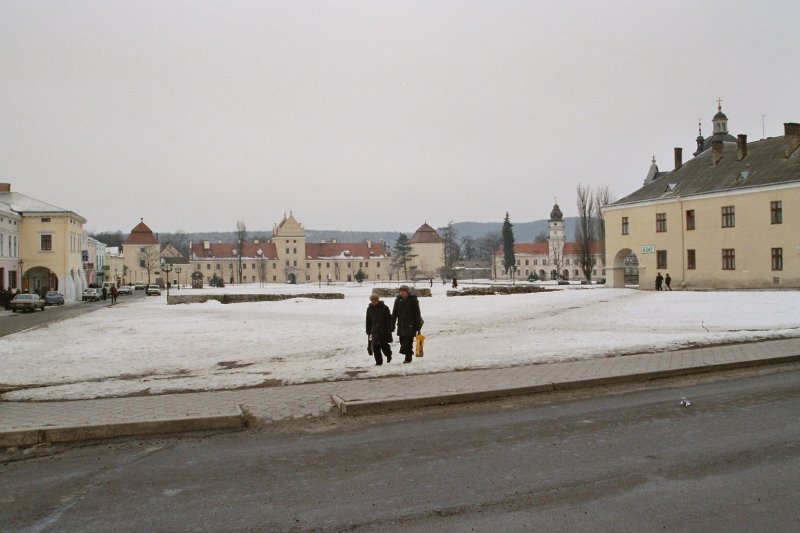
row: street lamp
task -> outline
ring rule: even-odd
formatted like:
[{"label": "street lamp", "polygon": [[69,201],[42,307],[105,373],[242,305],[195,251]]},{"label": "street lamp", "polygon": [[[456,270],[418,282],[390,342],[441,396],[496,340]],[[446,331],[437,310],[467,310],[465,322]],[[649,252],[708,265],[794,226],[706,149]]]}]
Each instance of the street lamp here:
[{"label": "street lamp", "polygon": [[180,277],[181,269],[182,271],[181,267],[176,267],[175,270],[177,277],[178,284],[177,282],[177,285],[179,291],[181,287]]},{"label": "street lamp", "polygon": [[163,272],[165,272],[166,283],[167,295],[167,299],[169,296],[169,291],[170,287],[169,274],[173,269],[173,265],[170,263],[166,262],[161,267]]}]

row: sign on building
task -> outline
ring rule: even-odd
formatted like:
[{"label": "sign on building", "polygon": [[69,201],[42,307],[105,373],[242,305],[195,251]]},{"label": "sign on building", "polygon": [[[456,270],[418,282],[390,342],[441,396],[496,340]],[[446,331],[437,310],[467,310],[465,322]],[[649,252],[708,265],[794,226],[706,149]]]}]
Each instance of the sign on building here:
[{"label": "sign on building", "polygon": [[641,248],[641,253],[644,254],[650,254],[655,253],[655,246],[653,245],[643,245]]}]

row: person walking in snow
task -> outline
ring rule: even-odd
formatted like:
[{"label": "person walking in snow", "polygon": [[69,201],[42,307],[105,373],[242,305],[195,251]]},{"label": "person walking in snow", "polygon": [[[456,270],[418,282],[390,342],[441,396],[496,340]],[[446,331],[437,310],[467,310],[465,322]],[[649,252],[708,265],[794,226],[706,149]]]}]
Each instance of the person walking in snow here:
[{"label": "person walking in snow", "polygon": [[410,288],[406,285],[399,286],[399,295],[396,297],[392,311],[392,330],[396,330],[400,340],[400,353],[405,356],[404,363],[411,363],[414,354],[413,349],[413,344],[416,334],[420,332],[423,322],[421,315],[420,308],[417,296],[410,294]]},{"label": "person walking in snow", "polygon": [[370,302],[367,308],[366,315],[366,330],[372,351],[377,366],[382,365],[383,361],[382,355],[386,355],[386,362],[390,364],[392,357],[391,347],[393,326],[391,313],[387,305],[379,299],[379,295],[373,292],[370,296]]},{"label": "person walking in snow", "polygon": [[671,291],[671,278],[669,274],[670,273],[666,273],[664,280],[667,290]]},{"label": "person walking in snow", "polygon": [[656,277],[655,280],[655,290],[660,291],[662,291],[662,284],[664,279],[660,272],[658,272]]}]

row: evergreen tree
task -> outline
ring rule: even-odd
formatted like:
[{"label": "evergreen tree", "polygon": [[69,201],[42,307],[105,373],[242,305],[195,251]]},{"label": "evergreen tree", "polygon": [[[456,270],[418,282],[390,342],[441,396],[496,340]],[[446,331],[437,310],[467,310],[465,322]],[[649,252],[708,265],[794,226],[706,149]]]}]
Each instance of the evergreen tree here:
[{"label": "evergreen tree", "polygon": [[513,229],[513,225],[510,221],[510,217],[508,212],[506,212],[501,233],[502,233],[504,257],[503,263],[504,269],[506,273],[511,269],[515,267],[514,240]]},{"label": "evergreen tree", "polygon": [[404,279],[408,279],[408,265],[412,258],[417,256],[412,253],[412,249],[409,238],[404,233],[400,233],[396,241],[393,249],[394,255],[392,262],[393,267],[397,270],[402,270],[404,275]]},{"label": "evergreen tree", "polygon": [[355,280],[360,284],[364,281],[365,277],[365,274],[361,268],[359,268],[355,275]]}]

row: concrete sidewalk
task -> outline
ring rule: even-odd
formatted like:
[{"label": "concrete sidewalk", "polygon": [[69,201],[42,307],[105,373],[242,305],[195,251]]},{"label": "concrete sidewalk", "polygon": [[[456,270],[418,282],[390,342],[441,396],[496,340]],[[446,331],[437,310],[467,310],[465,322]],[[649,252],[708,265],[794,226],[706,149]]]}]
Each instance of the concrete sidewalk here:
[{"label": "concrete sidewalk", "polygon": [[[0,447],[21,446],[47,442],[79,441],[123,436],[243,427],[250,417],[266,423],[324,415],[333,409],[347,415],[415,407],[445,404],[638,381],[719,370],[800,361],[800,338],[794,338],[646,354],[640,354],[581,361],[385,378],[344,381],[228,391],[161,395],[155,396],[56,402],[0,402]],[[424,358],[415,360],[413,364],[425,364]]]}]

